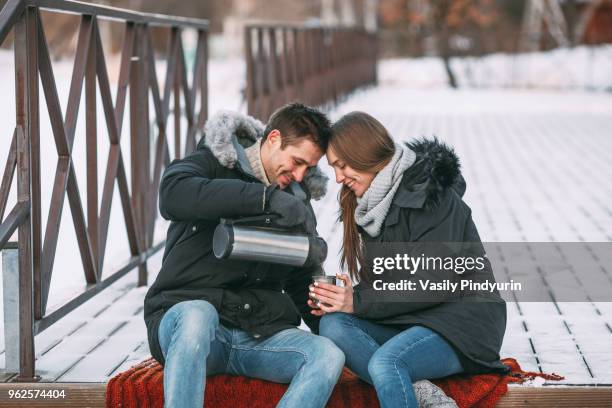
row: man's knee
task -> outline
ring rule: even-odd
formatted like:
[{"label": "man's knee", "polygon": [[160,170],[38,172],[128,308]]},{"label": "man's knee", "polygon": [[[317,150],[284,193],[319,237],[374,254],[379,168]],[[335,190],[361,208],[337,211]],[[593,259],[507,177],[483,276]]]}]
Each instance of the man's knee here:
[{"label": "man's knee", "polygon": [[219,318],[218,313],[212,304],[203,300],[194,300],[190,301],[184,301],[172,307],[177,309],[178,315],[175,322],[175,333],[183,339],[190,339],[195,342],[210,341],[214,338],[215,332],[219,324]]},{"label": "man's knee", "polygon": [[319,336],[316,336],[312,346],[308,353],[308,361],[312,363],[313,365],[321,367],[321,373],[329,373],[331,377],[337,377],[341,372],[345,362],[345,356],[343,352],[334,342],[327,338]]}]

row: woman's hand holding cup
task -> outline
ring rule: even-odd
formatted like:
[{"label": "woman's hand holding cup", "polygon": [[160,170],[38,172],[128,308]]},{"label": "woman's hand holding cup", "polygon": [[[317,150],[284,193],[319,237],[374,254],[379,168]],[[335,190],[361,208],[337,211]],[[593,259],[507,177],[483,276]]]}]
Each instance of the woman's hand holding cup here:
[{"label": "woman's hand holding cup", "polygon": [[349,313],[353,313],[353,290],[351,280],[347,274],[337,274],[337,279],[342,280],[344,284],[343,286],[337,286],[332,283],[328,283],[321,280],[314,279],[313,284],[309,286],[310,292],[310,298],[307,303],[312,309],[311,314],[321,316],[327,313],[340,312]]}]

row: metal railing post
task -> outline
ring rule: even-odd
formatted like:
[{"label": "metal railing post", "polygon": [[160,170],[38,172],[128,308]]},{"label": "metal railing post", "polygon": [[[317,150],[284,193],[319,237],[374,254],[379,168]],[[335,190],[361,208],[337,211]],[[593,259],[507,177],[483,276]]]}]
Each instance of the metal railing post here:
[{"label": "metal railing post", "polygon": [[[31,207],[32,187],[31,172],[31,142],[33,134],[39,131],[38,126],[38,75],[36,42],[37,38],[36,23],[32,18],[31,10],[27,8],[25,12],[15,25],[15,74],[17,143],[17,201],[25,203]],[[19,300],[18,304],[19,312],[19,373],[17,381],[37,381],[35,374],[33,289],[33,261],[32,242],[33,236],[31,210],[30,213],[18,227],[18,240]]]},{"label": "metal railing post", "polygon": [[[148,143],[144,143],[144,139],[148,139],[148,119],[147,115],[148,95],[146,85],[144,81],[144,62],[140,51],[136,50],[135,55],[130,62],[130,115],[131,151],[131,175],[132,203],[136,225],[139,251],[141,256],[146,252],[146,246],[144,238],[147,230],[146,225],[147,218],[145,213],[146,201],[147,172],[149,172],[148,161],[144,159],[149,156]],[[147,284],[147,269],[146,260],[141,259],[138,268],[138,286],[143,286]],[[136,32],[142,32],[140,26]]]}]

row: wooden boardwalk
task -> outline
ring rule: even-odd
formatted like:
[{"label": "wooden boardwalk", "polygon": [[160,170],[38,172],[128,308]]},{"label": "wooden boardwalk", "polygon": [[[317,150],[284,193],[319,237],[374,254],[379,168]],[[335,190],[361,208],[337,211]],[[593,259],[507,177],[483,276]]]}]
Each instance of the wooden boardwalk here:
[{"label": "wooden boardwalk", "polygon": [[[612,96],[578,94],[575,100],[584,100],[578,105],[560,102],[557,98],[573,98],[565,94],[509,93],[504,101],[504,92],[468,91],[408,91],[384,84],[352,97],[334,113],[334,117],[351,110],[364,110],[373,114],[386,125],[397,140],[407,140],[414,137],[436,135],[456,148],[468,186],[465,200],[471,207],[483,241],[510,242],[612,242],[612,137],[612,111],[600,103],[605,102],[612,107]],[[149,355],[141,305],[147,288],[134,288],[135,273],[117,283],[36,338],[37,371],[46,382],[84,383],[101,383]],[[516,358],[525,370],[562,374],[566,380],[551,383],[535,381],[535,385],[612,386],[612,302],[521,302],[508,304],[508,324],[501,356]],[[330,256],[326,264],[327,274],[336,272],[342,231],[336,221],[338,189],[323,158],[322,165],[330,175],[330,192],[314,206],[319,219],[319,232],[329,242]],[[150,264],[149,270],[155,273],[159,269],[161,253]],[[512,391],[518,402],[524,396],[523,391]],[[4,361],[3,352],[0,356],[0,367]]]}]

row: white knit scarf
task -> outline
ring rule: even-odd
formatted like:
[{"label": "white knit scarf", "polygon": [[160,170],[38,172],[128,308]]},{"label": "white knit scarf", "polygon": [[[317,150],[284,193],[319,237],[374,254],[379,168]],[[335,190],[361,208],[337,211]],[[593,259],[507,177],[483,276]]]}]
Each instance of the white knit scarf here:
[{"label": "white knit scarf", "polygon": [[250,165],[254,175],[258,179],[266,186],[268,186],[271,184],[266,175],[261,158],[261,137],[251,146],[244,149]]},{"label": "white knit scarf", "polygon": [[391,205],[394,196],[401,182],[404,171],[410,167],[414,162],[416,157],[415,153],[405,145],[395,144],[395,152],[391,160],[375,177],[367,190],[361,198],[357,198],[357,206],[355,212],[355,222],[364,229],[370,236],[375,237],[379,235],[384,221]]}]

